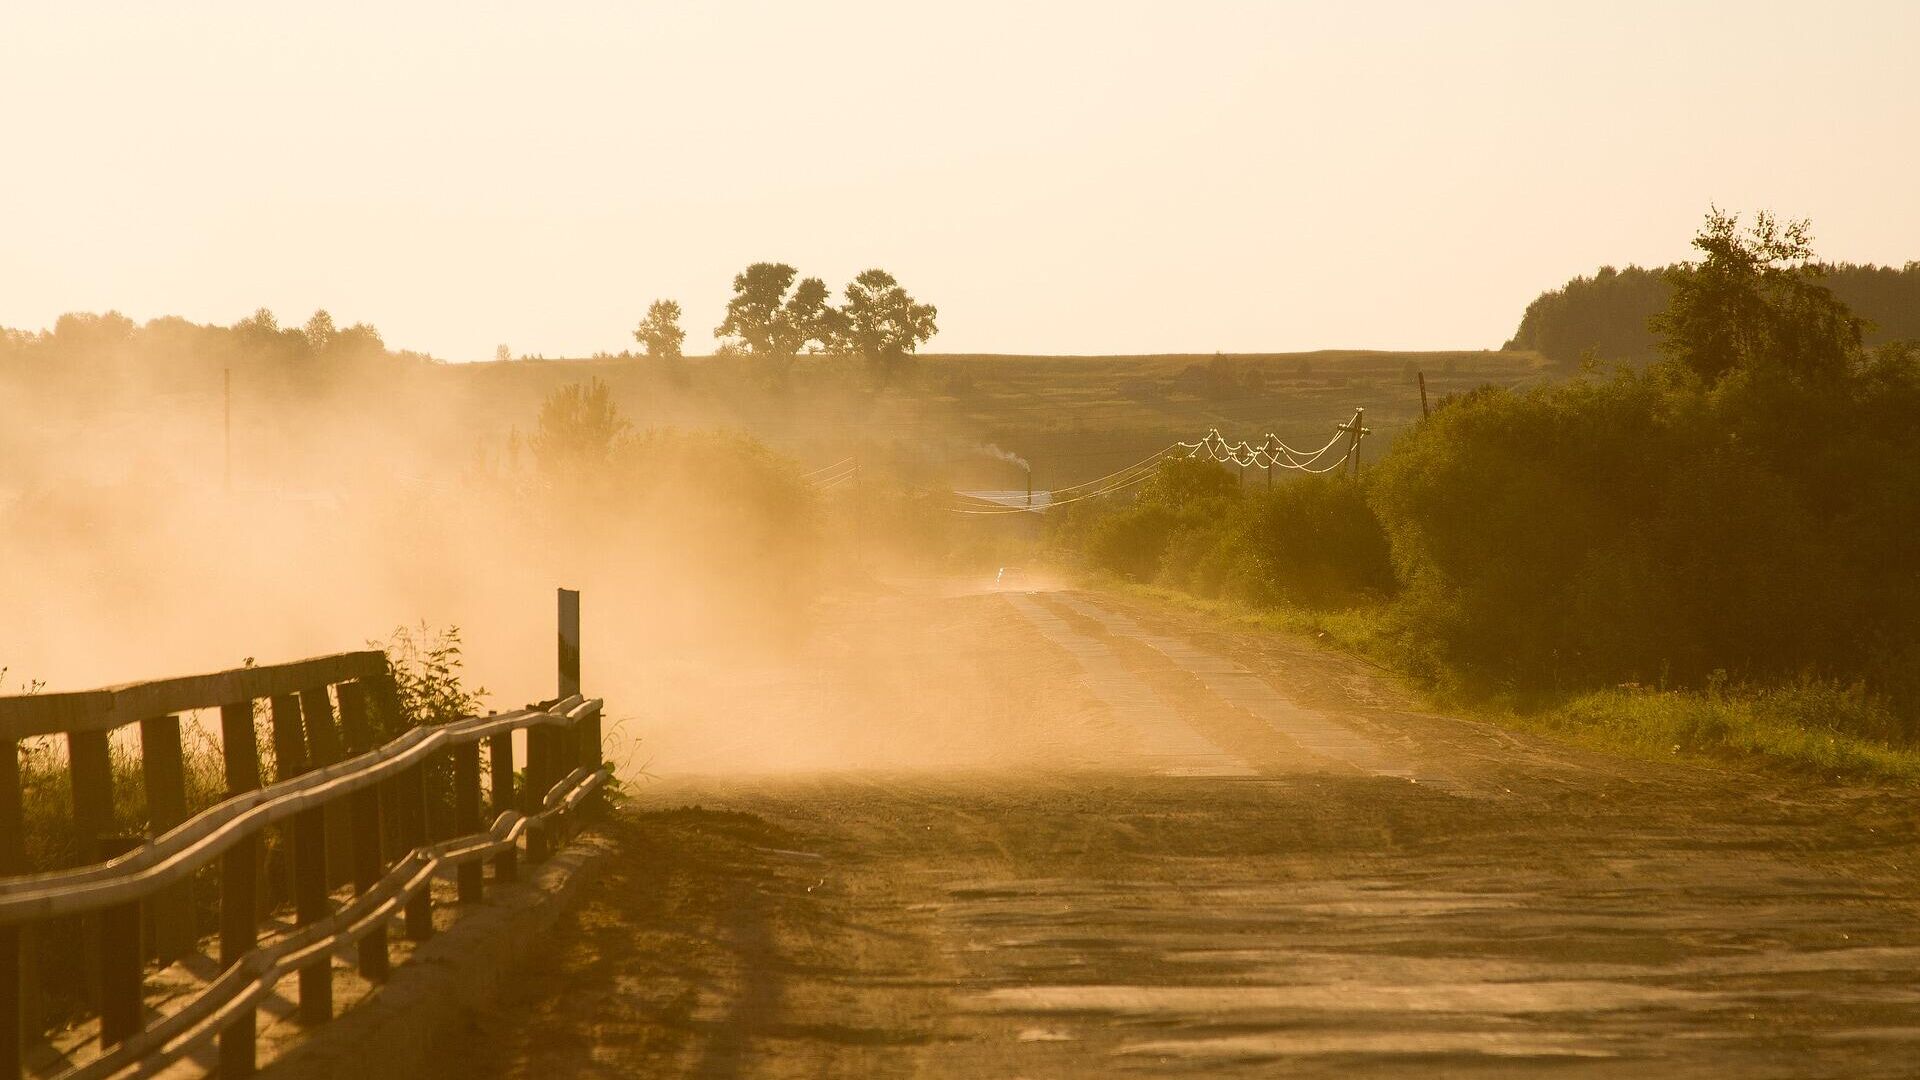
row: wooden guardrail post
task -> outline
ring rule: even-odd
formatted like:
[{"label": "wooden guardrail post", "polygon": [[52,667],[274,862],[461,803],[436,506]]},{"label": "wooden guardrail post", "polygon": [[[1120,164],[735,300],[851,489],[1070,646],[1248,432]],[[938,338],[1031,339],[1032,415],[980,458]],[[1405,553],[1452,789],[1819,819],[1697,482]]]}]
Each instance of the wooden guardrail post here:
[{"label": "wooden guardrail post", "polygon": [[0,926],[0,1080],[15,1080],[22,1075],[26,1021],[24,1013],[24,989],[21,927],[16,924]]},{"label": "wooden guardrail post", "polygon": [[[417,848],[425,844],[427,839],[426,795],[423,764],[417,764],[402,770],[396,779],[395,794],[395,811],[399,820],[401,847],[403,851]],[[405,933],[410,940],[423,941],[432,936],[431,889],[429,885],[420,889],[408,902],[405,909]]]},{"label": "wooden guardrail post", "polygon": [[[232,846],[221,857],[220,939],[219,960],[223,970],[238,963],[257,946],[262,860],[258,857],[262,839],[257,834]],[[222,755],[228,798],[259,788],[261,780],[258,749],[253,723],[253,704],[250,699],[221,705]],[[248,1009],[234,1018],[219,1036],[219,1067],[222,1078],[250,1075],[256,1070],[257,1010]]]},{"label": "wooden guardrail post", "polygon": [[[550,778],[550,749],[549,726],[542,724],[536,724],[525,728],[527,757],[523,797],[523,813],[531,817],[540,813],[543,808],[542,799],[553,782]],[[526,851],[528,860],[536,864],[548,858],[550,843],[545,830],[540,823],[530,821],[526,836]]]},{"label": "wooden guardrail post", "polygon": [[410,726],[400,697],[396,678],[390,666],[365,682],[373,729],[377,738],[383,735],[389,738]]},{"label": "wooden guardrail post", "polygon": [[[456,746],[451,750],[453,769],[453,832],[463,836],[478,833],[481,829],[479,747],[478,742],[467,742]],[[461,903],[477,902],[483,898],[484,884],[484,863],[478,859],[471,859],[459,865],[457,872],[458,896]]]},{"label": "wooden guardrail post", "polygon": [[[74,865],[94,861],[99,840],[112,830],[114,817],[111,764],[108,733],[104,729],[67,732],[70,792],[74,826]],[[97,930],[83,921],[81,927],[82,978],[88,995],[98,995],[99,943]]]},{"label": "wooden guardrail post", "polygon": [[[374,675],[361,679],[368,727],[372,742],[390,738],[405,726],[406,718],[390,662]],[[408,842],[405,834],[409,818],[401,797],[403,786],[397,778],[381,786],[383,862],[391,862],[403,856],[418,841]]]},{"label": "wooden guardrail post", "polygon": [[[306,730],[309,768],[320,768],[338,763],[347,756],[339,728],[335,724],[328,688],[323,685],[301,690],[300,695],[303,720]],[[352,861],[350,809],[345,800],[332,800],[326,809],[326,883],[329,889],[351,881]]]},{"label": "wooden guardrail post", "polygon": [[[604,752],[601,741],[602,733],[602,718],[599,710],[595,709],[578,721],[578,745],[580,752],[580,765],[597,772],[604,764]],[[601,793],[597,790],[588,801],[588,806],[596,809],[601,806]]]},{"label": "wooden guardrail post", "polygon": [[[19,924],[0,925],[0,1080],[14,1080],[21,1075],[30,1022],[27,1007],[26,966],[23,962],[26,935]],[[11,875],[25,873],[23,803],[17,739],[0,739],[0,874]]]},{"label": "wooden guardrail post", "polygon": [[[558,735],[558,765],[554,772],[554,778],[556,782],[569,775],[580,766],[581,758],[580,738],[581,732],[579,721],[575,721],[557,729]],[[574,812],[569,811],[559,815],[562,842],[570,841],[577,829]]]},{"label": "wooden guardrail post", "polygon": [[[302,810],[292,817],[292,860],[297,926],[307,926],[325,919],[330,913],[327,880],[326,804]],[[332,1018],[332,992],[331,951],[323,951],[320,956],[299,969],[299,1016],[308,1024],[324,1023]]]},{"label": "wooden guardrail post", "polygon": [[[141,903],[137,899],[105,908],[99,912],[99,1036],[102,1047],[113,1046],[144,1029],[144,1010],[142,994],[143,969]],[[96,856],[99,861],[106,861],[137,848],[144,840],[136,836],[104,836],[98,842]]]},{"label": "wooden guardrail post", "polygon": [[368,706],[365,686],[358,680],[339,684],[336,689],[338,699],[341,728],[345,752],[349,755],[357,754],[372,748],[374,740],[367,710]]},{"label": "wooden guardrail post", "polygon": [[253,720],[253,702],[245,700],[220,706],[223,768],[227,791],[230,796],[257,789],[261,786],[260,762]]},{"label": "wooden guardrail post", "polygon": [[104,729],[69,732],[67,736],[71,782],[71,797],[77,845],[75,849],[78,863],[92,862],[100,837],[111,831],[114,818],[111,765],[108,734]]},{"label": "wooden guardrail post", "polygon": [[[382,874],[380,805],[380,793],[377,787],[365,787],[350,795],[353,836],[353,868],[355,895],[363,895],[377,884]],[[385,981],[390,969],[387,928],[384,920],[362,938],[358,947],[359,970],[362,976],[373,982]]]},{"label": "wooden guardrail post", "polygon": [[[223,970],[238,964],[257,946],[258,872],[260,840],[257,836],[231,846],[221,857],[221,926],[219,960]],[[219,1038],[219,1071],[222,1078],[249,1075],[255,1071],[256,1053],[256,1009],[246,1009],[221,1032]]]},{"label": "wooden guardrail post", "polygon": [[[274,783],[284,782],[308,771],[305,736],[299,701],[296,694],[275,694],[269,698],[271,740],[274,753]],[[265,898],[269,909],[294,895],[295,887],[292,855],[294,825],[290,821],[279,830],[275,892]]]},{"label": "wooden guardrail post", "polygon": [[[187,805],[180,719],[172,714],[140,720],[143,780],[150,828],[155,835],[164,834],[187,819]],[[197,939],[189,880],[157,892],[150,904],[153,933],[153,952],[164,965],[191,953]]]},{"label": "wooden guardrail post", "polygon": [[[558,695],[563,699],[582,692],[580,594],[578,590],[558,589]],[[558,745],[558,762],[553,765],[548,778],[549,786],[575,769],[588,764],[597,769],[601,760],[599,741],[599,716],[595,715],[558,730],[555,741]]]},{"label": "wooden guardrail post", "polygon": [[[513,733],[509,731],[487,737],[491,779],[491,812],[496,816],[515,807]],[[515,845],[507,845],[495,858],[495,882],[512,882],[517,880],[517,851]]]},{"label": "wooden guardrail post", "polygon": [[275,760],[275,782],[282,782],[306,772],[308,768],[305,733],[298,695],[289,693],[273,695],[270,699],[271,737]]},{"label": "wooden guardrail post", "polygon": [[580,593],[576,590],[558,589],[558,696],[563,699],[580,693],[581,679]]}]

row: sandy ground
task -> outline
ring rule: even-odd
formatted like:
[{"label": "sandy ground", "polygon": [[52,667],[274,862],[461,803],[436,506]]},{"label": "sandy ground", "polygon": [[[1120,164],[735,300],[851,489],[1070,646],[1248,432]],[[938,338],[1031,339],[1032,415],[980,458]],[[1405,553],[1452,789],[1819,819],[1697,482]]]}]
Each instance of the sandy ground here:
[{"label": "sandy ground", "polygon": [[972,592],[914,586],[838,606],[801,655],[724,672],[681,669],[643,722],[656,779],[633,787],[630,811],[612,823],[621,853],[517,993],[475,1024],[447,1076],[1036,1077],[1153,1074],[1367,1076],[1914,1076],[1920,1065],[1920,895],[1914,795],[1685,766],[1624,762],[1420,711],[1361,665],[1296,642],[1088,594]]}]

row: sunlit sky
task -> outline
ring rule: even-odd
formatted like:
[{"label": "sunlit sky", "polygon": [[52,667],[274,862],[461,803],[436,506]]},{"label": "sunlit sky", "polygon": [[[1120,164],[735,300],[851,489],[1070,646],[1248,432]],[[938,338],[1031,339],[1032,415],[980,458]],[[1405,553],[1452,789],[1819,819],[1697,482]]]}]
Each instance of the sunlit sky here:
[{"label": "sunlit sky", "polygon": [[1096,4],[974,3],[12,4],[0,16],[0,325],[38,329],[70,309],[231,322],[262,305],[297,323],[318,307],[378,326],[389,343],[456,360],[490,358],[497,344],[554,357],[622,349],[651,298],[683,302],[691,351],[708,351],[734,273],[752,260],[786,261],[838,288],[864,267],[883,266],[941,311],[933,350],[1068,353],[1497,347],[1537,292],[1601,264],[1676,260],[1708,205],[1810,217],[1823,257],[1900,264],[1920,256],[1920,3],[1112,3]]}]

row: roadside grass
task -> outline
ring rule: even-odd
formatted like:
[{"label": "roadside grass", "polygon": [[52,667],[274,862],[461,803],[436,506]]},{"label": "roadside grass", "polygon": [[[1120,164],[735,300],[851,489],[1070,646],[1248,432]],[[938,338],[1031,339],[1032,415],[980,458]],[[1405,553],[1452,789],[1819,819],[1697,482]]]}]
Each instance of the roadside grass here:
[{"label": "roadside grass", "polygon": [[1851,735],[1802,718],[1778,691],[1734,692],[1713,695],[1639,689],[1612,689],[1586,693],[1548,710],[1510,717],[1517,727],[1568,737],[1581,744],[1644,758],[1707,757],[1758,762],[1796,772],[1920,784],[1920,751]]},{"label": "roadside grass", "polygon": [[[1706,693],[1628,686],[1597,690],[1522,704],[1495,694],[1472,692],[1418,672],[1405,644],[1387,631],[1383,610],[1377,606],[1327,612],[1280,608],[1255,608],[1232,601],[1204,598],[1163,586],[1138,584],[1080,570],[1070,576],[1105,591],[1200,613],[1244,627],[1293,635],[1366,662],[1389,676],[1430,707],[1566,741],[1582,747],[1647,760],[1700,760],[1777,772],[1920,786],[1920,748],[1900,743],[1901,719],[1862,691],[1813,680],[1767,688],[1720,687]],[[1885,738],[1866,738],[1843,729],[1888,733]]]}]

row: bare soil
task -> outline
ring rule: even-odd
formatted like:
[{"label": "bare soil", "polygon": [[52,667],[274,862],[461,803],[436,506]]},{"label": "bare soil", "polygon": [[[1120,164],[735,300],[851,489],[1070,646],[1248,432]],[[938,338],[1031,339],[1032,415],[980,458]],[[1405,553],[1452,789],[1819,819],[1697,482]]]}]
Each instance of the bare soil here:
[{"label": "bare soil", "polygon": [[1920,1042],[1920,894],[1914,793],[1726,770],[1619,760],[1422,711],[1363,666],[1296,641],[1106,597],[1072,593],[994,594],[913,589],[835,610],[811,651],[729,676],[735,708],[786,696],[766,739],[846,767],[768,770],[744,721],[715,724],[704,747],[673,703],[699,699],[697,678],[663,692],[658,774],[608,826],[621,845],[613,863],[511,998],[478,1017],[449,1077],[1105,1076],[1124,1074],[1447,1076],[1913,1076]]}]

